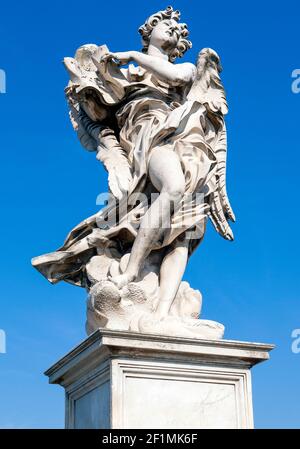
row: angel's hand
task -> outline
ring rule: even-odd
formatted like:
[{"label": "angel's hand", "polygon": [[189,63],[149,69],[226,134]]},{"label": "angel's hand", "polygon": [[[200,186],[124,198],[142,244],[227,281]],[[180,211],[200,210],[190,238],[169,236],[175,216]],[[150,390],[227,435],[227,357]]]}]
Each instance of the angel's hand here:
[{"label": "angel's hand", "polygon": [[134,52],[130,51],[126,52],[121,52],[111,53],[111,52],[106,54],[101,58],[101,62],[108,62],[112,60],[114,60],[116,61],[118,65],[124,65],[129,64],[127,63],[133,60],[133,58]]}]

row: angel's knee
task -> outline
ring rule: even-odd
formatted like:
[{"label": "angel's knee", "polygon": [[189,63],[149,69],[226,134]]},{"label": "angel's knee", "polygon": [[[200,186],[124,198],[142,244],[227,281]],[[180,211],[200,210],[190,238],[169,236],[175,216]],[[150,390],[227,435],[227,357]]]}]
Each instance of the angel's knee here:
[{"label": "angel's knee", "polygon": [[161,190],[161,193],[164,193],[168,198],[168,200],[176,205],[182,200],[184,194],[185,188],[185,186],[184,177],[178,176],[179,177],[175,177],[167,182],[164,183]]}]

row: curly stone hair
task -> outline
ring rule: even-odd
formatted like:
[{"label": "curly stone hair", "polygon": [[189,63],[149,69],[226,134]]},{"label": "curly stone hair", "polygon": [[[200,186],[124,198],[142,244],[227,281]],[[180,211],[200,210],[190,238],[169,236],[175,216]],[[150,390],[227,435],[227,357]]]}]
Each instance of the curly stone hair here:
[{"label": "curly stone hair", "polygon": [[[150,41],[150,37],[153,29],[160,21],[165,20],[172,19],[179,22],[180,16],[180,12],[177,10],[173,10],[172,6],[168,6],[165,10],[159,11],[150,16],[142,26],[138,30],[142,37],[143,49],[141,50],[145,53],[147,53]],[[176,47],[172,51],[169,56],[169,61],[174,62],[177,57],[182,57],[186,51],[192,47],[192,42],[185,38],[190,34],[185,23],[179,23],[179,29],[180,35],[178,43]]]}]

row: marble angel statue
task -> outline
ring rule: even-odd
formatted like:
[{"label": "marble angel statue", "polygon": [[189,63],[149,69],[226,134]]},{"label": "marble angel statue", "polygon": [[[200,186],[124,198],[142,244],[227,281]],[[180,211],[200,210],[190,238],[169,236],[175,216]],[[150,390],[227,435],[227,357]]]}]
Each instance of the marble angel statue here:
[{"label": "marble angel statue", "polygon": [[70,76],[70,81],[66,89],[71,121],[84,148],[96,152],[97,159],[103,163],[107,171],[110,195],[106,206],[94,215],[86,219],[71,231],[62,247],[55,252],[34,258],[32,263],[52,284],[63,280],[85,288],[88,292],[87,330],[88,334],[99,327],[201,338],[221,338],[225,329],[222,325],[212,321],[199,319],[202,298],[200,292],[191,288],[182,279],[189,257],[203,239],[207,221],[210,220],[219,234],[226,239],[234,240],[228,221],[235,221],[226,190],[226,158],[227,148],[224,116],[227,112],[225,93],[220,77],[221,68],[219,56],[213,49],[205,48],[199,53],[197,64],[176,62],[191,46],[187,25],[179,22],[180,12],[169,7],[149,17],[139,30],[142,37],[143,51],[110,52],[105,45],[86,44],[78,49],[74,58],[65,58],[64,63]]}]

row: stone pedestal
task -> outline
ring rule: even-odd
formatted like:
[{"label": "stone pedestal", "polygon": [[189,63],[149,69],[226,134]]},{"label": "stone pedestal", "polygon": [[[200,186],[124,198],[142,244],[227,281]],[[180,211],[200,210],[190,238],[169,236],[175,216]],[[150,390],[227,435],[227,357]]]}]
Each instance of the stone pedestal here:
[{"label": "stone pedestal", "polygon": [[187,338],[169,337],[99,329],[55,364],[45,373],[49,378],[50,383],[57,383],[65,387],[66,401],[66,428],[85,428],[154,429],[253,428],[253,418],[250,367],[269,358],[269,352],[273,347],[272,345],[221,340],[198,340]]}]

